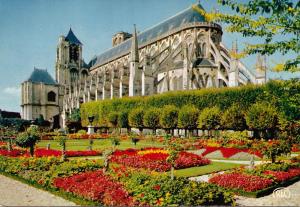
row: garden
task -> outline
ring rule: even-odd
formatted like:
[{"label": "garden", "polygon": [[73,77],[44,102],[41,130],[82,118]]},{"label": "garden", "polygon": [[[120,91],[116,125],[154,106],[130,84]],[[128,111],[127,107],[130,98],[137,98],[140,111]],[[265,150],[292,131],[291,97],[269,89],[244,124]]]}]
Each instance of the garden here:
[{"label": "garden", "polygon": [[[276,188],[290,185],[300,180],[300,136],[300,113],[299,92],[300,86],[299,81],[271,82],[266,85],[219,89],[210,89],[169,93],[142,98],[138,97],[108,100],[82,104],[80,114],[82,125],[86,126],[89,122],[97,129],[95,134],[87,134],[86,128],[78,131],[69,128],[51,131],[35,124],[19,129],[16,124],[9,125],[7,120],[1,125],[0,138],[0,173],[36,187],[44,189],[81,205],[131,206],[204,205],[235,205],[235,196],[260,197],[270,194]],[[195,179],[202,176],[208,176],[206,182]],[[94,120],[87,120],[94,116]]]}]

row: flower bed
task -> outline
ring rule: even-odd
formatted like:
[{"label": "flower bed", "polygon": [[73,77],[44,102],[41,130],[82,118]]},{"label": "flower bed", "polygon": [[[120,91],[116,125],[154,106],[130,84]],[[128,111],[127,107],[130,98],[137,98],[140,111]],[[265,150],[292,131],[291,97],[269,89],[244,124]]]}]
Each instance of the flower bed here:
[{"label": "flower bed", "polygon": [[218,174],[210,178],[209,182],[220,186],[226,188],[236,191],[239,193],[248,192],[256,192],[258,193],[273,187],[277,187],[281,185],[285,185],[285,183],[289,183],[290,181],[300,179],[300,169],[299,165],[295,164],[279,163],[273,164],[275,163],[268,163],[261,165],[257,166],[253,169],[242,169],[236,170],[232,172],[222,174]]},{"label": "flower bed", "polygon": [[215,176],[210,179],[209,180],[210,183],[213,183],[223,187],[228,188],[237,189],[249,192],[251,192],[263,189],[270,186],[271,185],[273,181],[271,179],[263,178],[258,176],[248,175],[236,173],[227,173],[225,174],[220,174]]},{"label": "flower bed", "polygon": [[[93,156],[97,156],[102,154],[102,152],[93,150],[81,151],[77,151],[69,150],[65,152],[68,157]],[[37,148],[34,153],[35,157],[42,157],[53,156],[57,157],[62,155],[62,153],[60,150],[56,150],[50,149],[49,150],[42,148]],[[5,156],[13,157],[26,156],[26,157],[31,156],[28,154],[30,153],[25,150],[21,149],[15,149],[9,152],[8,150],[1,150],[0,148],[0,155]]]},{"label": "flower bed", "polygon": [[228,148],[220,147],[205,147],[205,151],[202,154],[202,156],[204,156],[215,151],[220,150],[224,158],[229,158],[234,155],[238,153],[243,152],[256,155],[257,156],[261,158],[264,156],[259,152],[258,151],[254,151],[247,149]]},{"label": "flower bed", "polygon": [[83,197],[90,200],[97,201],[109,206],[132,206],[137,204],[124,188],[121,184],[114,181],[108,176],[103,174],[102,169],[94,172],[88,172],[68,177],[64,178],[56,178],[54,181],[54,186],[68,192],[70,192]]},{"label": "flower bed", "polygon": [[[115,162],[119,164],[136,168],[142,168],[162,172],[168,171],[171,169],[171,165],[166,161],[169,155],[168,151],[156,148],[153,148],[144,150],[139,150],[130,149],[123,151],[116,151],[112,158],[112,162]],[[197,166],[206,165],[210,163],[210,160],[206,159],[201,156],[186,152],[180,152],[177,161],[176,159],[175,169],[180,169],[192,167]]]}]

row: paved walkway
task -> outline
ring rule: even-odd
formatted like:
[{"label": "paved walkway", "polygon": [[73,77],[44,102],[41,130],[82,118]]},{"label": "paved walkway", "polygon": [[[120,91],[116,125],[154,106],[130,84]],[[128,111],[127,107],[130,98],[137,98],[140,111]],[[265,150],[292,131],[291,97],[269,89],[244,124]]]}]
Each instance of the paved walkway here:
[{"label": "paved walkway", "polygon": [[237,205],[244,206],[299,206],[300,204],[300,181],[299,181],[279,191],[278,194],[270,194],[270,195],[259,198],[248,198],[240,196],[237,196]]},{"label": "paved walkway", "polygon": [[12,179],[4,176],[0,174],[0,206],[56,206],[75,206],[76,204],[59,197],[47,192],[33,187]]}]

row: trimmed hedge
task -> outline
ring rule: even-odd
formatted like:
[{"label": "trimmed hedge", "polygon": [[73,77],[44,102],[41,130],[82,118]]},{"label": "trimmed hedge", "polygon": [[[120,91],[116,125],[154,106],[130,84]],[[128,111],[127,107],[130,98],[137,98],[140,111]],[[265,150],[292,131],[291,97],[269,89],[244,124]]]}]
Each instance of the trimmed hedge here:
[{"label": "trimmed hedge", "polygon": [[179,108],[185,105],[193,105],[201,111],[207,107],[218,107],[222,110],[226,110],[237,102],[244,112],[253,104],[257,102],[268,102],[278,108],[279,112],[283,113],[288,120],[300,120],[300,80],[291,80],[287,81],[270,81],[264,85],[248,85],[239,87],[227,88],[212,88],[196,90],[182,91],[176,91],[153,95],[145,97],[128,97],[89,102],[81,105],[81,117],[83,126],[88,126],[88,115],[96,115],[93,124],[98,127],[107,127],[108,123],[107,116],[112,112],[117,112],[130,111],[137,108],[148,109],[152,107],[162,108],[166,105],[173,105]]}]

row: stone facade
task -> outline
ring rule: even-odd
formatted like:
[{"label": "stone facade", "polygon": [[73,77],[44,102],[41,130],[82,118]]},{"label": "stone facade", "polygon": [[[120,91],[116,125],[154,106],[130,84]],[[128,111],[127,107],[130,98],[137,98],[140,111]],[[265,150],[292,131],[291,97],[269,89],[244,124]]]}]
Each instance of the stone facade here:
[{"label": "stone facade", "polygon": [[58,97],[59,87],[57,83],[51,77],[46,70],[34,68],[34,70],[31,75],[29,79],[25,81],[21,84],[21,118],[28,120],[34,120],[38,118],[42,115],[45,120],[52,120],[55,116],[59,115],[59,102]]},{"label": "stone facade", "polygon": [[266,81],[264,59],[260,58],[257,65],[256,75],[250,70],[238,59],[233,57],[232,53],[237,53],[238,43],[236,42],[230,51],[222,42],[222,29],[220,25],[206,21],[204,17],[196,10],[203,7],[199,4],[190,7],[168,19],[138,34],[134,26],[133,35],[125,32],[119,32],[112,37],[112,48],[95,57],[87,64],[82,57],[83,46],[71,29],[66,37],[61,35],[57,48],[56,67],[56,80],[59,85],[58,96],[58,103],[61,116],[61,124],[65,122],[66,118],[75,108],[79,108],[80,104],[90,101],[117,98],[121,98],[125,96],[143,96],[171,91],[196,89],[212,87],[231,87],[248,84],[260,84]]}]

